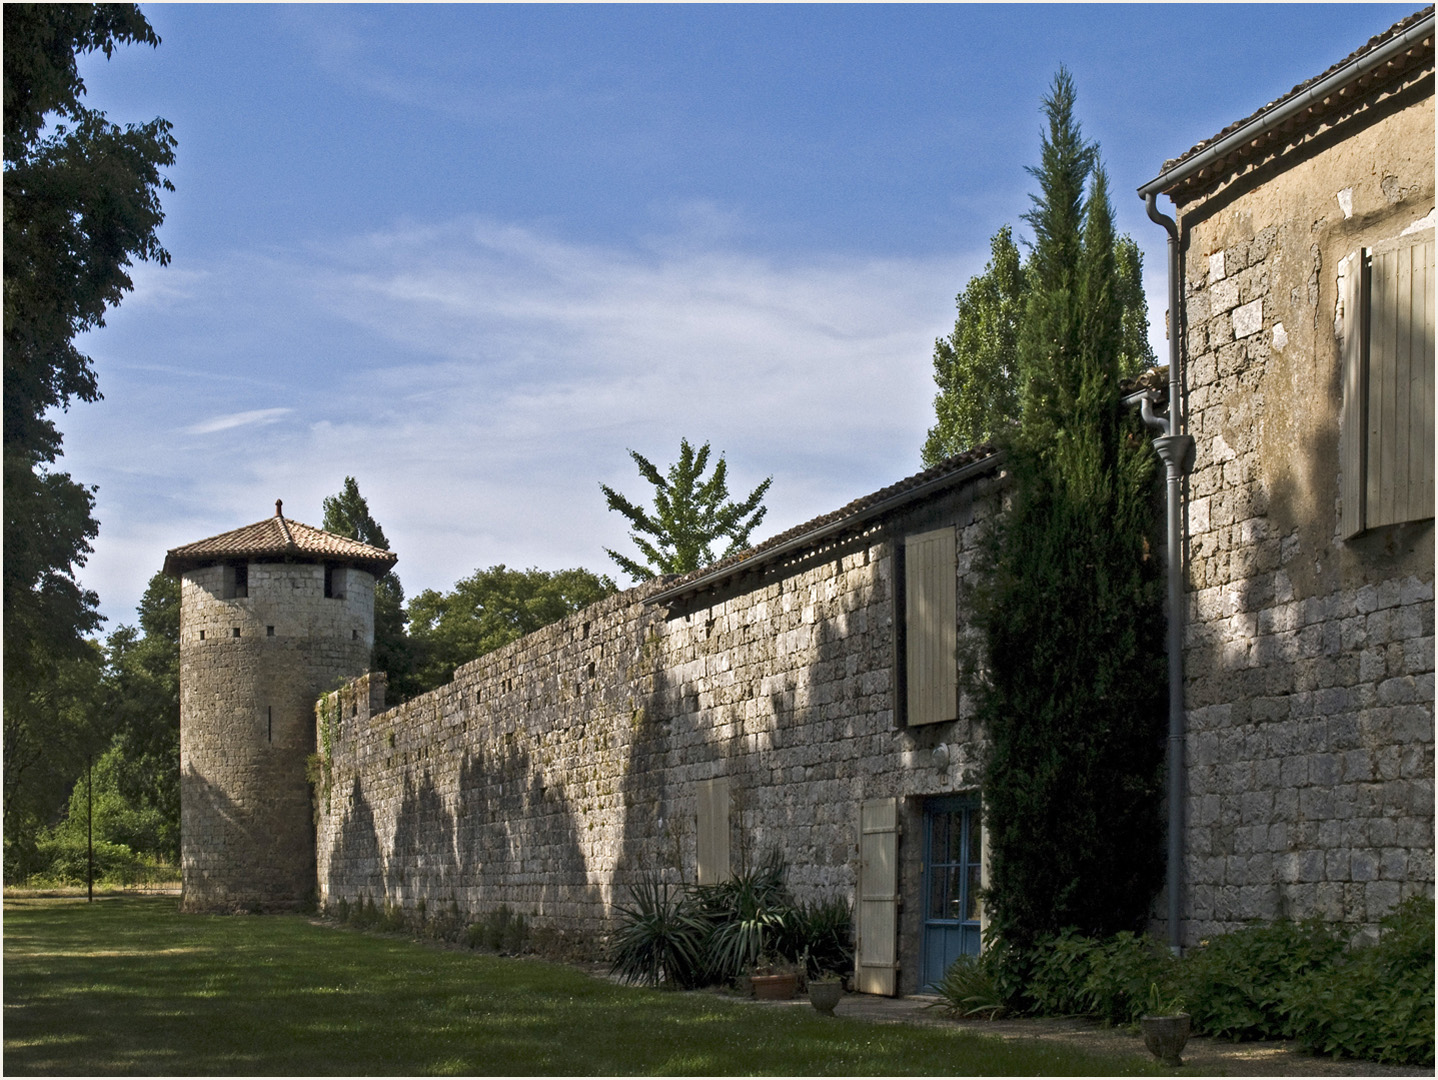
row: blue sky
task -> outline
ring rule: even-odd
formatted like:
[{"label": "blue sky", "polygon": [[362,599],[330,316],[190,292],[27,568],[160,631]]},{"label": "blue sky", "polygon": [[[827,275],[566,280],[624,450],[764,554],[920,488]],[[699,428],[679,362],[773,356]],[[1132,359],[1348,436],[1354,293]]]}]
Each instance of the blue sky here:
[{"label": "blue sky", "polygon": [[168,548],[264,518],[282,497],[288,517],[319,525],[321,501],[353,474],[396,550],[406,591],[447,587],[480,566],[589,567],[623,580],[601,548],[628,548],[623,520],[604,511],[601,480],[639,499],[647,493],[625,449],[670,462],[682,436],[726,452],[735,495],[774,475],[760,539],[914,472],[932,412],[931,345],[953,326],[953,297],[986,262],[989,236],[1026,211],[1041,127],[1040,100],[1060,63],[1075,75],[1084,132],[1102,145],[1119,225],[1143,246],[1156,349],[1162,354],[1164,236],[1132,192],[1170,159],[1333,63],[1417,7],[1405,5],[1073,5],[1041,6],[312,6],[142,5],[164,43],[85,62],[89,102],[122,123],[166,116],[179,142],[162,235],[172,264],[136,268],[136,290],[82,346],[95,360],[105,400],[67,413],[65,468],[98,488],[99,541],[80,578],[98,592],[110,627],[125,621]]}]

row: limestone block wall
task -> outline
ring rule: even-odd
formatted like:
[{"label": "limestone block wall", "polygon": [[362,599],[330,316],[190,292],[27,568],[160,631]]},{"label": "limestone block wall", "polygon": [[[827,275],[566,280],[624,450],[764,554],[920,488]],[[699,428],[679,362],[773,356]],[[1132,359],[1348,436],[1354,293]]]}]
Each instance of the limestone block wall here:
[{"label": "limestone block wall", "polygon": [[222,565],[186,571],[181,584],[181,783],[183,907],[189,911],[287,908],[299,906],[314,890],[314,837],[305,759],[314,749],[313,701],[317,695],[367,670],[373,641],[373,580],[366,572],[350,570],[350,586],[341,599],[324,597],[324,566],[299,563],[249,563],[247,596],[226,598]]},{"label": "limestone block wall", "polygon": [[[925,797],[977,786],[977,741],[967,720],[913,730],[895,729],[892,701],[893,635],[892,554],[895,537],[949,523],[957,529],[959,588],[969,582],[988,480],[783,564],[767,567],[668,611],[643,603],[664,585],[656,581],[613,597],[458,669],[451,684],[392,710],[375,711],[371,683],[362,681],[320,703],[317,722],[329,767],[318,797],[318,880],[323,902],[368,900],[472,919],[505,903],[584,951],[603,948],[614,903],[647,871],[676,882],[696,880],[697,784],[722,775],[731,781],[731,860],[735,868],[776,847],[788,861],[790,885],[801,898],[837,893],[853,900],[859,804],[865,797],[902,796],[911,822]],[[919,842],[904,842],[901,872],[913,901],[903,910],[904,978],[917,979]],[[933,751],[941,742],[950,748],[947,762],[936,766]]]},{"label": "limestone block wall", "polygon": [[1309,915],[1370,925],[1410,893],[1433,891],[1434,556],[1432,520],[1379,529],[1345,542],[1339,537],[1341,361],[1335,334],[1338,263],[1352,250],[1394,236],[1431,213],[1434,203],[1433,96],[1398,93],[1345,129],[1179,209],[1183,231],[1188,425],[1198,448],[1188,491],[1187,740],[1186,937],[1190,942],[1253,918]]}]

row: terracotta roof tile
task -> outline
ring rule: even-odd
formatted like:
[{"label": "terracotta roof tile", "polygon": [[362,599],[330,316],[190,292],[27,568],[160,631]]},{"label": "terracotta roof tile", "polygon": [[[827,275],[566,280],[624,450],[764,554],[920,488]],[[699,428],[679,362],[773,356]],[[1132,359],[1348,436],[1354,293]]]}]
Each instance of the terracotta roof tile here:
[{"label": "terracotta roof tile", "polygon": [[[1314,85],[1397,36],[1433,13],[1433,4],[1401,20],[1385,31],[1369,39],[1363,46],[1322,72],[1294,87],[1288,92],[1246,117],[1227,126],[1213,136],[1197,144],[1185,153],[1165,162],[1160,174],[1169,172],[1215,143],[1307,90]],[[1197,186],[1201,188],[1215,179],[1210,176],[1205,182],[1193,177],[1177,182],[1164,191]],[[1387,78],[1398,78],[1413,65],[1406,68],[1396,64],[1388,74],[1365,86],[1365,90],[1376,87]],[[1431,38],[1420,60],[1431,65],[1433,53]],[[1229,157],[1241,157],[1263,148],[1249,145]],[[1350,99],[1335,100],[1332,108],[1347,108]],[[1317,113],[1323,111],[1316,106],[1311,122],[1317,123]]]},{"label": "terracotta roof tile", "polygon": [[164,573],[177,576],[186,570],[231,559],[285,558],[342,563],[360,568],[379,576],[395,565],[398,557],[391,552],[347,538],[284,517],[278,512],[265,520],[172,549],[166,554]]}]

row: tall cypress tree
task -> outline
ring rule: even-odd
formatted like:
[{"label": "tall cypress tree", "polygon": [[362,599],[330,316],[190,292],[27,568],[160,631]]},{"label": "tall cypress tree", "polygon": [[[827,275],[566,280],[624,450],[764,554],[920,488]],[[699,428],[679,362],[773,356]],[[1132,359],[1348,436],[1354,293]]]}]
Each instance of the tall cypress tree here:
[{"label": "tall cypress tree", "polygon": [[1154,534],[1154,456],[1138,425],[1118,401],[1125,303],[1105,179],[1095,145],[1085,142],[1073,114],[1074,86],[1061,68],[1043,105],[1049,122],[1029,222],[1034,234],[1029,295],[1018,345],[1023,373],[1020,426],[1007,439],[1012,501],[996,523],[987,555],[990,583],[980,615],[987,671],[978,696],[987,736],[984,802],[990,840],[989,918],[1001,938],[1020,947],[1068,925],[1097,936],[1142,926],[1162,878],[1162,726],[1165,697],[1161,588]]}]

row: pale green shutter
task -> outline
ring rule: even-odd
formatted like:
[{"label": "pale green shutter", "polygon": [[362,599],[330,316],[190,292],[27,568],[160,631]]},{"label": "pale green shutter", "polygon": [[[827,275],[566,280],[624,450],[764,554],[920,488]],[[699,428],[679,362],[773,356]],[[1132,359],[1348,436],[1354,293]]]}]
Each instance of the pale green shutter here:
[{"label": "pale green shutter", "polygon": [[1366,524],[1369,528],[1433,517],[1433,376],[1434,358],[1433,281],[1434,244],[1431,231],[1374,251],[1371,262],[1368,324],[1369,360]]},{"label": "pale green shutter", "polygon": [[1434,516],[1434,246],[1432,229],[1350,255],[1343,279],[1344,323],[1342,354],[1344,400],[1341,430],[1341,534],[1347,539],[1365,530]]},{"label": "pale green shutter", "polygon": [[898,876],[898,801],[895,797],[862,801],[860,817],[860,861],[856,910],[856,988],[859,992],[891,996],[897,994]]},{"label": "pale green shutter", "polygon": [[915,726],[957,719],[957,601],[956,546],[954,529],[950,527],[908,537],[905,541],[906,660],[907,725]]},{"label": "pale green shutter", "polygon": [[728,777],[721,777],[698,782],[696,789],[697,811],[697,880],[700,885],[717,884],[730,876],[730,795]]}]

